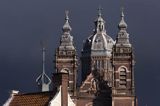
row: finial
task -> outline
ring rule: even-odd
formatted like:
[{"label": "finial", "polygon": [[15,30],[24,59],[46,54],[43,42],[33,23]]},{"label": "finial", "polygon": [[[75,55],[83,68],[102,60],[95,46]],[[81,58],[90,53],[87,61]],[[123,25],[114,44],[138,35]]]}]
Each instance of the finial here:
[{"label": "finial", "polygon": [[69,11],[67,9],[65,12],[66,17],[65,15],[65,20],[69,20]]},{"label": "finial", "polygon": [[69,14],[68,16],[69,12],[67,9],[65,12],[65,22],[66,20],[65,24],[64,24],[62,29],[64,33],[65,32],[66,34],[66,32],[69,33],[72,29],[70,25],[69,24]]},{"label": "finial", "polygon": [[124,17],[124,0],[121,0],[121,17]]},{"label": "finial", "polygon": [[124,7],[121,7],[121,17],[124,17]]},{"label": "finial", "polygon": [[124,12],[124,7],[121,7],[121,20],[118,26],[120,28],[118,29],[125,28],[126,30],[127,26],[127,25],[124,19],[124,15],[125,17]]},{"label": "finial", "polygon": [[98,11],[98,16],[96,20],[95,21],[95,25],[96,29],[95,27],[95,32],[99,32],[97,31],[101,32],[105,31],[105,21],[103,20],[102,13],[102,8],[103,7],[99,6]]},{"label": "finial", "polygon": [[99,6],[98,11],[98,16],[102,16],[102,8],[103,7]]}]

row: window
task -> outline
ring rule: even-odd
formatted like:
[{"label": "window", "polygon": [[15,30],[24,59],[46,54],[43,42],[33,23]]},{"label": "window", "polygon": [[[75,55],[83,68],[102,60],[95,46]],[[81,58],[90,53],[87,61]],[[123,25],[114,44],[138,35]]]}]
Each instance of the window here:
[{"label": "window", "polygon": [[122,67],[121,69],[120,67],[119,74],[119,80],[120,78],[119,87],[122,88],[126,88],[127,83],[126,79],[127,75],[126,72],[126,68]]}]

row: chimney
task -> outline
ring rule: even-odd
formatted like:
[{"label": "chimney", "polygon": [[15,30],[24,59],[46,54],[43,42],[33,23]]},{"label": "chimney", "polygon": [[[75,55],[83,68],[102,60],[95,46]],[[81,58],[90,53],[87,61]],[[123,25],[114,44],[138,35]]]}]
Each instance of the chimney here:
[{"label": "chimney", "polygon": [[53,85],[54,83],[53,87],[53,91],[56,90],[57,90],[57,88],[61,86],[61,106],[68,106],[68,72],[64,72],[64,70],[62,73],[62,71],[59,73],[54,73],[53,76]]}]

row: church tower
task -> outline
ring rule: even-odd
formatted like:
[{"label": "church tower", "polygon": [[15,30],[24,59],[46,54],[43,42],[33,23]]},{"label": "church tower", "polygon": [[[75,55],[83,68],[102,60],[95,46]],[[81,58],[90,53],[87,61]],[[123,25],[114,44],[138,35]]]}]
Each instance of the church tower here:
[{"label": "church tower", "polygon": [[103,18],[102,17],[101,8],[99,8],[98,16],[96,20],[95,21],[95,28],[93,34],[87,38],[83,45],[82,55],[81,59],[82,71],[82,85],[80,86],[78,98],[79,98],[78,106],[111,106],[112,101],[111,98],[111,94],[112,80],[113,82],[112,75],[113,71],[111,57],[112,59],[112,48],[114,44],[114,42],[112,38],[106,33],[105,24],[105,22]]},{"label": "church tower", "polygon": [[78,66],[77,61],[78,63],[76,49],[74,46],[73,37],[70,33],[72,29],[69,23],[68,11],[66,11],[65,23],[62,29],[63,33],[60,39],[60,44],[58,48],[56,49],[55,58],[55,66],[57,73],[61,73],[59,72],[66,70],[64,71],[68,72],[69,79],[68,82],[68,90],[71,96],[75,96],[76,95],[76,91],[77,75],[77,70]]},{"label": "church tower", "polygon": [[126,30],[127,29],[127,25],[124,19],[124,14],[122,9],[121,18],[121,20],[118,26],[119,30],[116,40],[116,42],[113,48],[113,64],[114,70],[113,79],[112,96],[112,106],[136,106],[135,90],[134,85],[134,66],[135,62],[134,59],[133,48],[129,41],[129,35]]},{"label": "church tower", "polygon": [[105,24],[105,22],[103,18],[102,17],[101,8],[99,8],[98,16],[96,20],[95,21],[95,28],[93,34],[87,38],[83,45],[81,61],[82,67],[82,80],[83,82],[86,78],[88,74],[89,75],[93,70],[97,69],[101,71],[102,72],[100,72],[103,77],[103,78],[106,82],[107,80],[110,87],[112,86],[112,72],[111,57],[112,48],[114,44],[114,42],[112,38],[106,33]]}]

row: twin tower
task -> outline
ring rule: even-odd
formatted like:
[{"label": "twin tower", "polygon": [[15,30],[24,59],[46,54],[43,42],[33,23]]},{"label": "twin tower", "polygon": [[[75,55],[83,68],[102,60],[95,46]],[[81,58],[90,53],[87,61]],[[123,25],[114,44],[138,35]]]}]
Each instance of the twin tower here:
[{"label": "twin tower", "polygon": [[[99,11],[98,16],[94,23],[95,23],[95,28],[92,35],[89,36],[83,43],[83,48],[81,52],[81,56],[80,59],[81,63],[79,64],[75,46],[74,45],[73,37],[70,33],[72,29],[69,23],[68,11],[66,12],[65,23],[62,29],[63,31],[60,41],[60,46],[56,49],[55,58],[55,63],[56,73],[62,73],[64,72],[68,74],[68,79],[66,79],[68,84],[68,90],[69,94],[76,105],[77,106],[137,106],[137,100],[135,95],[134,68],[135,61],[134,60],[133,48],[129,40],[129,35],[127,32],[127,25],[124,19],[124,14],[122,9],[120,24],[119,22],[118,27],[119,31],[115,41],[106,33],[105,25],[105,21],[102,16],[100,8]],[[81,65],[81,77],[82,81],[80,86],[77,86],[77,76],[78,70]]]}]

